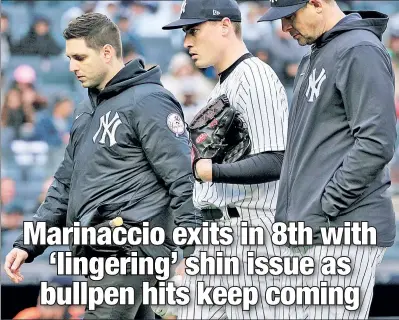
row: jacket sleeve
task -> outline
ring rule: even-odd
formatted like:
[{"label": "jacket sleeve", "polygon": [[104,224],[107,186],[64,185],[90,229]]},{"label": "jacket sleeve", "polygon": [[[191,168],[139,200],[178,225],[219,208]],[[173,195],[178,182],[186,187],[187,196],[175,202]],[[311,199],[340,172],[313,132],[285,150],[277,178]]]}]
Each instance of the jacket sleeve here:
[{"label": "jacket sleeve", "polygon": [[[49,188],[45,199],[33,217],[33,223],[39,222],[46,222],[46,228],[55,227],[66,227],[66,219],[68,204],[70,184],[73,166],[72,157],[72,146],[70,142],[66,149],[64,158],[54,176],[54,180]],[[13,246],[24,250],[28,252],[28,258],[25,262],[27,263],[32,262],[35,258],[43,253],[48,246],[45,245],[23,244],[23,232],[15,242]]]},{"label": "jacket sleeve", "polygon": [[[173,213],[175,225],[181,227],[198,227],[202,225],[202,212],[194,206],[192,197],[193,193],[193,179],[192,174],[189,141],[185,128],[184,117],[180,106],[176,100],[166,94],[160,93],[154,93],[141,100],[133,115],[134,121],[133,126],[141,142],[144,151],[151,166],[156,174],[164,183],[168,191],[171,198],[170,207]],[[194,248],[184,247],[184,256],[189,255]]]},{"label": "jacket sleeve", "polygon": [[393,157],[396,138],[396,131],[395,126],[396,122],[394,98],[394,77],[389,56],[380,48],[370,45],[362,45],[348,50],[339,61],[336,83],[341,94],[351,132],[355,140],[353,146],[343,160],[342,164],[326,186],[322,199],[322,210],[328,215],[333,217],[338,216],[340,212],[350,207],[367,188]]},{"label": "jacket sleeve", "polygon": [[253,184],[266,183],[279,180],[284,156],[284,152],[265,152],[258,154],[252,155],[233,163],[226,163],[220,164],[214,163],[212,166],[212,182],[219,183],[242,184]]}]

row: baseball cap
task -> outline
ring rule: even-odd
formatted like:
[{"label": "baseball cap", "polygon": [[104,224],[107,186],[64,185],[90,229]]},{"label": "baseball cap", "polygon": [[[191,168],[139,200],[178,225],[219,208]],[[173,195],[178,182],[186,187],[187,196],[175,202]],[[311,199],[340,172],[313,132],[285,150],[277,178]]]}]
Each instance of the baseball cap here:
[{"label": "baseball cap", "polygon": [[271,6],[268,10],[257,22],[267,21],[271,21],[280,19],[291,15],[303,7],[307,4],[309,0],[271,0]]},{"label": "baseball cap", "polygon": [[219,21],[226,17],[235,22],[241,22],[241,13],[238,5],[235,0],[184,0],[181,9],[180,19],[165,26],[161,29],[167,30],[176,29],[189,25],[193,25],[209,21]]}]

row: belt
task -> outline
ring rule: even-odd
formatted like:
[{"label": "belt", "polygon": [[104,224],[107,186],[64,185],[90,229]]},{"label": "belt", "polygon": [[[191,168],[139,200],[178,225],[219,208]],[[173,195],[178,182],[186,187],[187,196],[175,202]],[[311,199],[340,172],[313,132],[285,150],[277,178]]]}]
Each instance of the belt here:
[{"label": "belt", "polygon": [[[223,217],[223,213],[221,209],[216,208],[214,209],[202,209],[202,211],[203,219],[206,221],[218,220],[222,218]],[[232,218],[240,217],[238,210],[234,207],[228,207],[227,210],[229,217]]]}]

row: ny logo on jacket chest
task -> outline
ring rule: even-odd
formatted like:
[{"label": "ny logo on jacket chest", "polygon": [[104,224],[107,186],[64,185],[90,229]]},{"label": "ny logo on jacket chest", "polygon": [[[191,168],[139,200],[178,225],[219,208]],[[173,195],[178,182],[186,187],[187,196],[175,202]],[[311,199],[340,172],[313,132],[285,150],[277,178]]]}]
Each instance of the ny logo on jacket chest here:
[{"label": "ny logo on jacket chest", "polygon": [[105,144],[107,136],[109,140],[109,146],[112,146],[117,143],[115,136],[117,128],[122,122],[119,117],[119,113],[118,115],[117,111],[111,121],[109,120],[110,118],[111,110],[104,115],[100,117],[100,124],[99,128],[96,133],[93,137],[93,142],[95,143],[97,138],[100,134],[102,132],[101,138],[98,142],[101,144]]},{"label": "ny logo on jacket chest", "polygon": [[309,77],[309,81],[306,93],[306,97],[307,97],[309,102],[312,102],[319,97],[320,93],[321,86],[327,77],[326,74],[324,67],[316,78],[316,69],[313,69],[312,73]]}]

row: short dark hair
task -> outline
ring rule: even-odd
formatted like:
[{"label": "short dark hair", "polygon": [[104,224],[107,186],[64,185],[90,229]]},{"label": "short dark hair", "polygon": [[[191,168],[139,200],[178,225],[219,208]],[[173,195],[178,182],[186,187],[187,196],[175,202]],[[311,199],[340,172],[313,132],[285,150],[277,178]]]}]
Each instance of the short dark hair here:
[{"label": "short dark hair", "polygon": [[236,36],[241,39],[242,37],[242,27],[240,22],[232,22],[232,26],[233,25]]},{"label": "short dark hair", "polygon": [[80,38],[84,39],[88,47],[93,49],[100,50],[104,45],[109,44],[116,50],[116,54],[118,58],[122,58],[122,48],[120,32],[116,24],[110,20],[107,16],[99,13],[86,13],[71,21],[63,33],[63,37],[67,40]]}]

